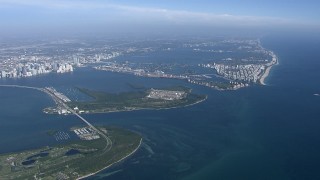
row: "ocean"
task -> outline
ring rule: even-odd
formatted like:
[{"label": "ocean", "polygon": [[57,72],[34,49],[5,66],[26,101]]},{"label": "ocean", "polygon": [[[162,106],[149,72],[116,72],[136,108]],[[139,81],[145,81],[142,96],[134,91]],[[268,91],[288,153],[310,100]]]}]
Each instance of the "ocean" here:
[{"label": "ocean", "polygon": [[[269,76],[266,81],[267,86],[253,86],[235,91],[219,91],[191,84],[177,80],[143,78],[130,75],[98,71],[88,68],[78,69],[74,72],[69,74],[51,74],[29,78],[0,80],[0,84],[15,84],[41,87],[52,86],[68,95],[73,87],[81,87],[112,92],[120,92],[134,90],[130,84],[134,84],[149,87],[164,87],[178,85],[191,87],[195,93],[208,94],[208,99],[204,102],[193,106],[166,110],[148,110],[103,114],[84,115],[87,120],[96,125],[109,125],[127,128],[142,134],[144,138],[144,142],[141,148],[130,158],[88,179],[203,179],[232,180],[236,179],[257,180],[283,180],[320,179],[319,169],[320,165],[320,97],[313,94],[320,94],[319,80],[320,56],[320,38],[284,37],[266,37],[262,39],[263,46],[275,52],[279,58],[279,65],[273,67]],[[0,87],[0,153],[19,151],[62,143],[65,141],[58,141],[53,137],[46,134],[49,130],[67,131],[71,136],[70,127],[84,125],[77,117],[42,114],[42,109],[54,104],[46,94],[28,89],[6,88]]]}]

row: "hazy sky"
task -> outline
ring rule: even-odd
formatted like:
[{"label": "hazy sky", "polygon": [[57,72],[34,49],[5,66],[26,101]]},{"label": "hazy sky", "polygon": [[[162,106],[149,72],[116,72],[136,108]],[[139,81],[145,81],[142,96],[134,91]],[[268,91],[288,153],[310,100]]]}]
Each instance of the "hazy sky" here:
[{"label": "hazy sky", "polygon": [[61,33],[99,33],[120,32],[124,33],[137,32],[145,33],[154,32],[156,33],[176,31],[181,32],[224,31],[246,31],[250,30],[255,31],[264,31],[284,29],[320,31],[320,0],[248,0],[183,0],[142,0],[138,1],[126,0],[35,0],[0,0],[0,32],[3,36],[24,33],[36,33],[40,34]]}]

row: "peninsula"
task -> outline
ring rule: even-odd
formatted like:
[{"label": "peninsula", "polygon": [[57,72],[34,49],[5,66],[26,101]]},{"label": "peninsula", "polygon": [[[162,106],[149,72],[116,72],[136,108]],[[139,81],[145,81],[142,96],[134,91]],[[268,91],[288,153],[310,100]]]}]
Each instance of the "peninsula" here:
[{"label": "peninsula", "polygon": [[[54,100],[58,107],[75,115],[83,122],[88,126],[86,127],[70,129],[79,137],[75,140],[69,141],[69,143],[59,145],[52,147],[46,147],[34,150],[29,150],[17,153],[11,153],[0,155],[0,175],[1,179],[73,179],[77,179],[92,175],[132,155],[140,146],[142,141],[142,137],[135,133],[117,128],[109,127],[96,127],[94,126],[70,107],[66,104],[71,100],[63,94],[50,87],[43,88],[15,85],[0,85],[0,87],[13,88],[22,88],[38,90],[47,94]],[[69,139],[71,137],[67,133],[63,133],[52,130],[46,134],[65,139]]]},{"label": "peninsula", "polygon": [[113,127],[96,127],[105,134],[104,135],[109,137],[113,143],[111,144],[104,139],[101,134],[95,133],[97,132],[89,127],[83,127],[79,128],[74,128],[70,129],[80,138],[78,140],[70,141],[69,143],[52,147],[45,147],[38,149],[0,155],[0,175],[1,179],[79,179],[93,175],[106,168],[107,168],[133,154],[140,146],[143,138],[139,135],[130,131]]},{"label": "peninsula", "polygon": [[[208,97],[204,95],[199,95],[191,93],[191,89],[184,87],[172,87],[164,89],[155,89],[151,88],[144,91],[123,92],[121,93],[115,94],[99,91],[91,90],[83,88],[78,88],[79,91],[94,99],[90,101],[73,101],[66,99],[66,104],[75,111],[79,113],[104,113],[125,111],[129,111],[145,109],[163,109],[174,108],[192,105],[203,101]],[[44,109],[44,113],[49,113],[70,114],[69,110],[62,107],[58,105],[57,107],[51,107]]]}]

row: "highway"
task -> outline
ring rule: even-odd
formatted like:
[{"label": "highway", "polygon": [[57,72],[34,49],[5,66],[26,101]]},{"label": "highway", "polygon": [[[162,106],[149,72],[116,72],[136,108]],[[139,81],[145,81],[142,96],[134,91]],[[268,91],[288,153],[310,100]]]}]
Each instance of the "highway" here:
[{"label": "highway", "polygon": [[20,88],[32,89],[36,90],[43,91],[43,88],[33,87],[27,86],[13,85],[0,85],[0,87],[5,87]]},{"label": "highway", "polygon": [[71,108],[61,99],[57,96],[51,91],[50,92],[49,88],[42,88],[42,91],[46,93],[53,98],[53,99],[57,104],[57,105],[62,107],[66,109],[76,116],[85,123],[92,129],[95,131],[103,138],[107,141],[107,144],[105,148],[104,147],[105,152],[109,151],[112,147],[112,142],[110,138],[105,135],[105,134],[95,127],[84,118],[78,114],[75,110]]},{"label": "highway", "polygon": [[105,152],[109,151],[112,147],[112,142],[110,138],[105,135],[105,134],[95,127],[84,118],[77,113],[76,111],[71,108],[61,99],[57,96],[48,88],[41,88],[28,86],[14,85],[0,85],[0,87],[20,88],[31,89],[41,91],[47,94],[54,100],[57,105],[64,108],[69,111],[73,114],[75,115],[92,129],[95,131],[107,141],[107,144],[105,148],[104,149]]}]

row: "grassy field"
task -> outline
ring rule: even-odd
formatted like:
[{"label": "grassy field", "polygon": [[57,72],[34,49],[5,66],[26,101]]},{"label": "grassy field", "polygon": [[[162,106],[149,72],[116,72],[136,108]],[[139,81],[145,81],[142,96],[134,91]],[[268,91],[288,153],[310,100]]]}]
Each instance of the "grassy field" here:
[{"label": "grassy field", "polygon": [[22,152],[5,154],[0,155],[0,179],[34,179],[34,177],[45,179],[62,179],[67,177],[71,179],[75,179],[98,171],[117,162],[135,151],[139,146],[142,139],[140,135],[127,130],[111,127],[102,127],[107,131],[106,135],[112,140],[112,146],[110,150],[106,150],[106,140],[103,138],[89,141],[81,140],[74,141],[67,144],[54,147],[46,147],[34,150],[30,150]]},{"label": "grassy field", "polygon": [[78,107],[79,109],[88,113],[98,113],[119,111],[123,111],[145,109],[160,109],[167,108],[180,107],[190,105],[204,100],[207,97],[203,95],[192,94],[190,89],[183,87],[174,87],[165,89],[163,90],[179,91],[183,91],[187,93],[186,97],[182,99],[170,100],[158,99],[146,98],[150,90],[142,91],[126,92],[115,94],[104,92],[91,90],[82,88],[78,88],[81,92],[93,98],[95,100],[85,102],[81,102],[73,101],[68,103],[68,106],[73,108]]}]

